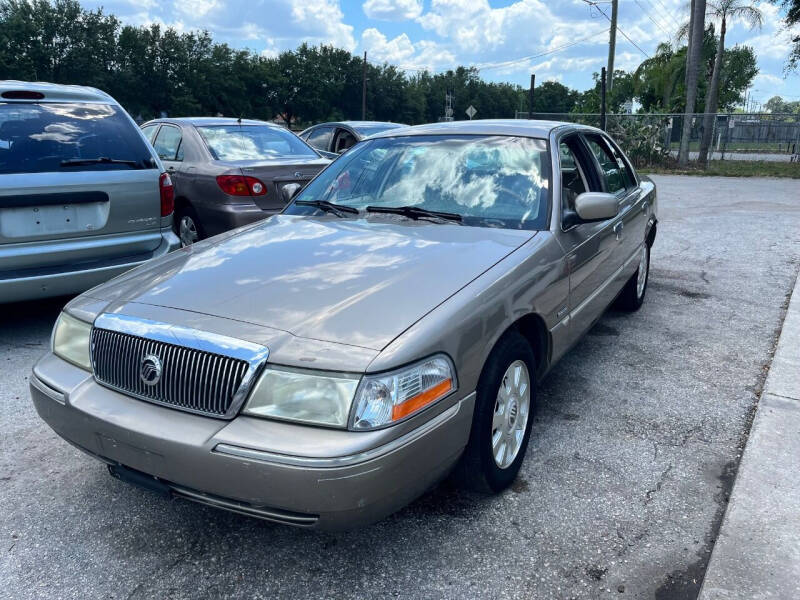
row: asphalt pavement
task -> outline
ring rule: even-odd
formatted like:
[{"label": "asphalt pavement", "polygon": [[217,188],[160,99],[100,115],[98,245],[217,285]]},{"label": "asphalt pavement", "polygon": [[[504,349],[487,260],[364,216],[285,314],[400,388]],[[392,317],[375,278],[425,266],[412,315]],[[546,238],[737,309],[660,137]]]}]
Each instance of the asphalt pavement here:
[{"label": "asphalt pavement", "polygon": [[104,467],[65,443],[39,420],[28,398],[27,379],[31,365],[45,350],[61,301],[0,307],[0,598],[381,598],[692,598],[697,595],[727,501],[800,260],[800,204],[795,180],[652,176],[659,188],[660,220],[646,305],[634,315],[610,311],[540,385],[532,442],[520,476],[511,489],[496,498],[464,493],[447,482],[395,515],[365,530],[334,534],[288,528],[141,491],[110,477]]}]

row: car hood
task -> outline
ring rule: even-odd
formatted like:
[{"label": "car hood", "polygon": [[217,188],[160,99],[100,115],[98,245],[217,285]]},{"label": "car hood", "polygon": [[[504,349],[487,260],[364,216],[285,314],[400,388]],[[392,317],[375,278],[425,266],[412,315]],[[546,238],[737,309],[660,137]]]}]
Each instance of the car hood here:
[{"label": "car hood", "polygon": [[420,318],[531,238],[536,232],[472,227],[416,221],[390,216],[350,219],[277,215],[258,224],[190,246],[130,272],[87,293],[92,297],[114,302],[114,311],[125,312],[124,303],[144,304],[227,318],[282,330],[295,336],[380,350]]}]

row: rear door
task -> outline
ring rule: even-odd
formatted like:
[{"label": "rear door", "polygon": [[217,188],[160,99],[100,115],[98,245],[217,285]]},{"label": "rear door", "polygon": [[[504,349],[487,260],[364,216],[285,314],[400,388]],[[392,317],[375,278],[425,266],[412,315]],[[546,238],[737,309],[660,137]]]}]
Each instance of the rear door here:
[{"label": "rear door", "polygon": [[152,251],[161,243],[159,177],[158,166],[138,129],[120,107],[109,104],[72,102],[58,103],[0,103],[0,271],[134,255]]},{"label": "rear door", "polygon": [[175,188],[175,192],[176,196],[181,195],[181,175],[184,155],[183,150],[183,137],[181,128],[175,125],[163,123],[154,137],[152,144],[170,177]]}]

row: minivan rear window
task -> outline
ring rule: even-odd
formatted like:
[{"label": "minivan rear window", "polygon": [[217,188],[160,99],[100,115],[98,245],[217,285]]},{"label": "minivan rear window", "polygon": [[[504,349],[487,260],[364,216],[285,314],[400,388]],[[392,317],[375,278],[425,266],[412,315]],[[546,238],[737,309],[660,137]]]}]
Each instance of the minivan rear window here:
[{"label": "minivan rear window", "polygon": [[156,168],[149,149],[136,128],[121,108],[106,104],[78,103],[0,103],[0,174],[145,169]]}]

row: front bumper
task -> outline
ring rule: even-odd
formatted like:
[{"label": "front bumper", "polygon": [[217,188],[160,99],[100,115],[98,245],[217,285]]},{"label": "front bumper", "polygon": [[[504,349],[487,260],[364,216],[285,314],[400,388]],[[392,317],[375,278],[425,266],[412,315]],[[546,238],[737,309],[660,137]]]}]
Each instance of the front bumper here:
[{"label": "front bumper", "polygon": [[[472,418],[474,393],[458,401],[417,428],[376,447],[368,442],[377,439],[368,432],[336,431],[241,416],[229,421],[199,416],[137,400],[98,385],[89,374],[48,353],[35,367],[30,387],[37,413],[65,440],[111,465],[121,465],[156,478],[159,484],[178,496],[257,517],[289,524],[333,530],[356,527],[375,522],[411,502],[446,475],[458,459],[468,439]],[[286,439],[294,439],[305,454],[290,455],[284,452]],[[319,456],[309,456],[307,450],[318,436]]]}]

